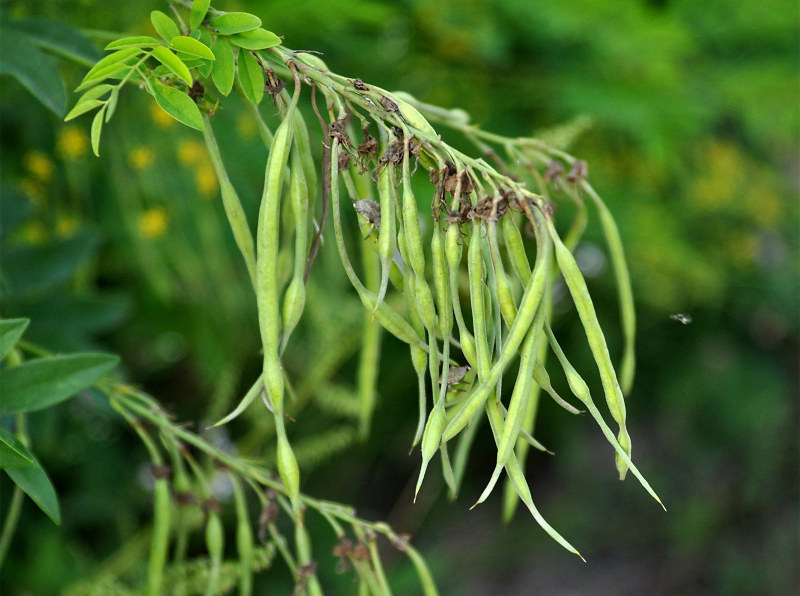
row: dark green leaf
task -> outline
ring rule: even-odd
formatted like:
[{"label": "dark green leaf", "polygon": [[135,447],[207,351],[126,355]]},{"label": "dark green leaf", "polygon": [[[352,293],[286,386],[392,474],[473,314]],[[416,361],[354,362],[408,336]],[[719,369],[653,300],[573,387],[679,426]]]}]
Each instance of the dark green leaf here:
[{"label": "dark green leaf", "polygon": [[158,104],[171,116],[180,122],[201,131],[203,130],[203,122],[201,114],[195,102],[186,94],[174,88],[166,86],[155,80],[153,87],[155,97]]},{"label": "dark green leaf", "polygon": [[52,59],[41,51],[29,38],[15,30],[7,28],[4,23],[0,28],[0,74],[8,74],[14,77],[38,100],[49,109],[60,116],[64,113],[66,106],[66,90]]},{"label": "dark green leaf", "polygon": [[14,22],[15,27],[25,32],[38,46],[88,66],[92,65],[100,58],[100,54],[94,44],[77,29],[61,21],[37,18],[29,18]]},{"label": "dark green leaf", "polygon": [[193,29],[198,27],[202,24],[208,10],[210,2],[210,0],[194,0],[190,14],[190,25]]},{"label": "dark green leaf", "polygon": [[76,104],[70,112],[65,116],[64,121],[69,121],[92,110],[97,107],[106,103],[97,99],[89,99],[87,100],[83,100]]},{"label": "dark green leaf", "polygon": [[96,353],[82,353],[70,355],[42,358],[25,362],[17,366],[0,370],[0,385],[3,389],[0,399],[0,415],[40,410],[56,404],[87,388],[101,377],[115,368],[120,359],[115,355]]},{"label": "dark green leaf", "polygon": [[151,21],[157,33],[167,42],[173,38],[180,35],[180,32],[177,26],[172,19],[164,13],[157,10],[151,11]]},{"label": "dark green leaf", "polygon": [[188,68],[172,51],[165,47],[159,46],[154,49],[152,53],[155,58],[174,73],[181,79],[187,83],[187,85],[191,85],[193,81],[191,74]]},{"label": "dark green leaf", "polygon": [[210,21],[210,25],[222,35],[229,35],[248,31],[259,28],[262,24],[261,19],[254,15],[242,12],[231,12],[215,17]]},{"label": "dark green leaf", "polygon": [[4,319],[0,320],[0,361],[2,361],[15,345],[24,332],[29,323],[29,319],[23,318],[18,319]]},{"label": "dark green leaf", "polygon": [[198,57],[209,60],[215,60],[214,55],[208,47],[201,42],[190,37],[179,36],[174,38],[170,41],[170,45],[176,50]]},{"label": "dark green leaf", "polygon": [[90,136],[92,149],[95,156],[99,157],[99,147],[103,123],[106,110],[106,106],[105,106],[99,110],[93,119],[91,127]]},{"label": "dark green leaf", "polygon": [[4,249],[2,261],[0,263],[7,287],[3,291],[16,295],[45,290],[70,278],[74,273],[97,249],[99,237],[95,234],[85,230],[69,238],[57,240],[42,246],[29,246],[11,247]]},{"label": "dark green leaf", "polygon": [[280,38],[273,33],[269,31],[260,28],[230,36],[230,40],[233,44],[246,49],[257,50],[270,48],[281,44]]},{"label": "dark green leaf", "polygon": [[227,40],[222,37],[218,37],[212,49],[216,57],[211,73],[212,79],[221,94],[228,96],[232,88],[234,79],[235,62],[233,50]]},{"label": "dark green leaf", "polygon": [[107,51],[131,47],[142,48],[149,48],[160,44],[155,38],[148,36],[134,36],[132,37],[127,37],[110,42],[104,49]]},{"label": "dark green leaf", "polygon": [[6,472],[16,485],[28,495],[56,525],[60,525],[60,510],[57,496],[53,485],[42,467],[34,457],[34,463],[20,468],[6,468]]},{"label": "dark green leaf", "polygon": [[239,52],[238,71],[239,81],[245,96],[249,101],[257,105],[259,104],[263,97],[264,91],[264,79],[263,70],[254,57],[247,51]]},{"label": "dark green leaf", "polygon": [[20,467],[32,464],[36,460],[33,456],[21,441],[13,434],[1,428],[0,429],[0,468]]}]

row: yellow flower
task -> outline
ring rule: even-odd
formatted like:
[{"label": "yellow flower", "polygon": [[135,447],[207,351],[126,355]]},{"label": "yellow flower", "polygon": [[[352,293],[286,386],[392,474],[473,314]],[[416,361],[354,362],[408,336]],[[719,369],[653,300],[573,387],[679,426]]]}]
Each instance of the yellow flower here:
[{"label": "yellow flower", "polygon": [[74,234],[78,227],[78,220],[73,216],[64,216],[59,218],[56,224],[56,233],[62,237],[70,237]]},{"label": "yellow flower", "polygon": [[201,143],[195,140],[183,140],[178,146],[178,159],[180,163],[186,166],[196,164],[207,158],[205,146]]},{"label": "yellow flower", "polygon": [[200,193],[208,198],[214,197],[218,187],[218,183],[216,175],[212,167],[209,163],[206,162],[199,165],[195,172],[195,180],[197,188]]},{"label": "yellow flower", "polygon": [[67,126],[59,131],[56,143],[56,152],[62,159],[69,160],[73,160],[82,157],[88,153],[89,145],[89,141],[88,137],[84,131],[76,126]]},{"label": "yellow flower", "polygon": [[46,229],[42,222],[36,221],[32,221],[24,226],[21,231],[22,238],[32,245],[40,245],[44,243],[48,236],[48,234]]},{"label": "yellow flower", "polygon": [[145,239],[153,239],[158,238],[164,235],[168,226],[169,218],[164,207],[155,207],[149,209],[140,215],[138,221],[138,227],[140,236]]},{"label": "yellow flower", "polygon": [[147,169],[153,162],[155,157],[153,150],[146,146],[139,146],[129,151],[127,158],[129,165],[133,168],[137,170]]},{"label": "yellow flower", "polygon": [[29,178],[25,178],[20,183],[21,188],[23,191],[31,200],[36,206],[40,206],[45,195],[45,189],[43,184],[36,180]]},{"label": "yellow flower", "polygon": [[152,103],[150,107],[151,112],[151,116],[156,125],[161,128],[168,128],[175,125],[176,121],[159,106],[155,103]]},{"label": "yellow flower", "polygon": [[246,113],[242,113],[237,117],[236,124],[237,133],[242,137],[247,138],[254,136],[257,132],[255,123],[254,123],[252,118]]},{"label": "yellow flower", "polygon": [[26,153],[24,160],[25,167],[32,173],[35,178],[42,182],[46,182],[51,179],[54,168],[54,164],[46,154],[40,151],[34,150]]}]

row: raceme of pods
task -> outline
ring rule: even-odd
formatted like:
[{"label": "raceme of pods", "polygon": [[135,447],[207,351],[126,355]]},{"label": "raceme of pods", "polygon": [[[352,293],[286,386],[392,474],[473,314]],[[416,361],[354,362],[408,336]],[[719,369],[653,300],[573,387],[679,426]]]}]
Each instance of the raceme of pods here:
[{"label": "raceme of pods", "polygon": [[[97,110],[90,132],[93,150],[98,153],[102,127],[115,111],[120,91],[128,82],[143,87],[172,118],[202,132],[218,179],[227,220],[255,290],[263,355],[263,371],[236,408],[217,425],[233,420],[262,394],[275,422],[277,468],[292,511],[302,527],[300,470],[286,430],[284,397],[286,380],[281,358],[305,308],[306,288],[330,204],[336,247],[345,272],[365,308],[364,343],[358,370],[360,434],[366,437],[380,383],[378,376],[381,328],[408,345],[417,380],[418,425],[411,447],[421,443],[421,466],[414,498],[437,451],[441,454],[444,478],[452,495],[458,492],[478,425],[487,418],[497,447],[496,467],[478,502],[487,499],[504,469],[510,486],[549,535],[570,551],[578,552],[547,524],[534,506],[523,472],[527,444],[545,450],[532,436],[537,394],[543,390],[571,414],[580,412],[552,388],[545,357],[548,344],[566,375],[569,387],[615,448],[620,479],[629,468],[652,496],[657,497],[631,461],[624,400],[633,380],[635,321],[630,281],[619,235],[611,213],[588,182],[585,163],[536,139],[501,137],[472,126],[466,113],[424,104],[406,93],[389,91],[332,73],[317,55],[290,50],[252,14],[220,12],[204,2],[167,0],[176,9],[190,8],[189,31],[158,10],[150,18],[161,39],[142,36],[121,39],[107,45],[108,54],[89,71],[78,89],[84,92],[66,119]],[[254,241],[238,195],[228,175],[212,129],[213,113],[234,88],[240,94],[269,151]],[[587,223],[583,194],[596,206],[618,284],[624,346],[618,378],[586,284],[572,253]],[[567,361],[552,332],[552,286],[556,272],[564,277],[598,369],[609,412],[619,426],[618,437],[611,435],[582,378]],[[554,199],[565,192],[580,207],[564,242],[554,223]],[[453,128],[501,165],[493,165],[449,146],[435,125]],[[308,88],[324,138],[312,135],[298,106],[304,86]],[[361,568],[363,581],[380,592],[386,587],[379,563]],[[347,235],[351,232],[362,253],[363,283],[347,255]],[[257,108],[266,95],[271,96],[281,120],[273,130]],[[247,557],[246,513],[238,486],[239,552]],[[311,560],[305,534],[299,534],[297,559],[284,555],[296,568]],[[209,515],[209,551],[216,550],[217,517]],[[159,561],[152,560],[150,573],[151,591],[160,581]],[[309,590],[318,590],[313,572],[305,581]],[[447,446],[458,439],[452,464]],[[166,519],[167,507],[156,502],[159,516]],[[291,97],[284,88],[287,79],[295,82]],[[430,209],[417,197],[433,195]],[[490,145],[495,145],[507,153],[507,162]],[[340,187],[344,187],[349,201],[342,205]],[[321,113],[314,95],[325,99]],[[354,131],[360,128],[364,139],[359,143]],[[290,273],[281,275],[281,259]],[[344,225],[358,217],[358,227]]]}]

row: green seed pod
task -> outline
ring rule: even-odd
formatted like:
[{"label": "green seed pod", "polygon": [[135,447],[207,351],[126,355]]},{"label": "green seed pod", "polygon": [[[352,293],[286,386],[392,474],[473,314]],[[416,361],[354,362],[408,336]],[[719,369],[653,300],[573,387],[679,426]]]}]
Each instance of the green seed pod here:
[{"label": "green seed pod", "polygon": [[409,161],[410,157],[408,147],[408,142],[406,142],[402,168],[403,180],[402,220],[406,238],[406,247],[408,262],[418,278],[425,278],[425,262],[424,251],[421,238],[421,234],[417,204],[412,187]]},{"label": "green seed pod", "polygon": [[302,315],[304,309],[305,297],[305,284],[303,283],[302,276],[293,278],[284,295],[284,299],[282,313],[283,327],[284,331],[281,346],[281,352],[285,348],[290,334],[296,326]]},{"label": "green seed pod", "polygon": [[418,104],[418,100],[406,92],[399,91],[391,93],[391,98],[395,101],[403,118],[408,125],[436,139],[437,134],[435,130],[431,125],[417,109],[414,104]]},{"label": "green seed pod", "polygon": [[147,592],[149,596],[156,596],[162,593],[162,581],[168,553],[169,538],[171,523],[171,509],[172,509],[169,483],[166,477],[156,478],[154,489],[153,524],[153,536],[150,551],[148,573],[148,587]]},{"label": "green seed pod", "polygon": [[524,287],[528,282],[531,271],[520,232],[511,214],[507,214],[502,220],[503,230],[503,236],[511,264],[520,282]]},{"label": "green seed pod", "polygon": [[472,310],[474,336],[478,365],[477,370],[479,380],[483,380],[488,373],[491,362],[486,323],[488,317],[484,300],[484,264],[482,254],[480,234],[480,223],[476,220],[473,224],[473,230],[468,249],[468,267],[470,294]]},{"label": "green seed pod", "polygon": [[451,335],[453,322],[452,307],[450,302],[448,273],[442,233],[437,224],[432,232],[431,247],[434,285],[436,297],[436,308],[438,316],[440,333],[447,344]]},{"label": "green seed pod", "polygon": [[311,148],[308,130],[300,109],[294,111],[294,116],[293,129],[296,152],[299,157],[303,172],[309,200],[308,201],[309,205],[312,204],[316,196],[317,188],[317,179],[316,166]]},{"label": "green seed pod", "polygon": [[252,588],[254,537],[248,514],[246,498],[241,482],[235,474],[230,474],[230,476],[234,491],[235,506],[237,518],[236,533],[237,554],[240,566],[240,577],[239,582],[240,596],[249,596],[252,592]]},{"label": "green seed pod", "polygon": [[282,428],[278,431],[277,452],[277,466],[280,478],[286,489],[295,511],[299,511],[300,481],[300,474],[296,458],[289,442]]},{"label": "green seed pod", "polygon": [[433,346],[435,339],[436,319],[436,315],[433,298],[430,288],[426,281],[422,278],[412,276],[413,282],[415,303],[420,317],[425,327],[434,337],[429,338],[429,344]]},{"label": "green seed pod", "polygon": [[391,263],[394,256],[396,244],[396,223],[395,219],[396,191],[394,183],[394,170],[388,164],[381,169],[378,179],[378,188],[380,200],[381,226],[379,232],[379,254],[381,261],[381,282],[376,305],[381,306],[388,286],[389,275]]},{"label": "green seed pod", "polygon": [[209,510],[205,531],[206,548],[208,552],[211,563],[211,568],[208,576],[205,593],[208,596],[217,594],[217,586],[219,582],[220,569],[224,553],[224,530],[222,522],[219,515],[214,510]]},{"label": "green seed pod", "polygon": [[544,367],[538,359],[537,359],[533,368],[532,375],[535,382],[552,397],[554,401],[567,411],[573,414],[580,414],[582,412],[564,400],[552,387],[549,375]]},{"label": "green seed pod", "polygon": [[443,401],[440,400],[436,407],[432,410],[425,427],[422,439],[421,449],[422,453],[422,465],[415,490],[415,500],[423,481],[426,470],[431,459],[439,448],[442,434],[446,420],[445,410]]}]

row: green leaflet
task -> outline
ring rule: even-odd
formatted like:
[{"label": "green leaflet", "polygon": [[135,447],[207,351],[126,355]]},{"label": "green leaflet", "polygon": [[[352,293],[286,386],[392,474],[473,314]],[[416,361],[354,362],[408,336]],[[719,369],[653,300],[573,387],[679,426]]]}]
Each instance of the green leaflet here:
[{"label": "green leaflet", "polygon": [[273,33],[260,28],[254,30],[236,34],[230,36],[230,41],[237,46],[247,49],[254,50],[267,49],[281,44],[280,38]]},{"label": "green leaflet", "polygon": [[215,57],[210,48],[200,41],[187,36],[178,36],[171,39],[170,42],[171,47],[179,51],[190,55],[208,60],[215,60]]},{"label": "green leaflet", "polygon": [[15,345],[22,335],[29,323],[29,319],[18,318],[20,319],[10,319],[0,320],[0,361],[2,361]]},{"label": "green leaflet", "polygon": [[0,429],[0,468],[19,467],[32,464],[35,460],[33,456],[21,441],[13,434],[1,428]]},{"label": "green leaflet", "polygon": [[260,18],[252,14],[241,12],[231,12],[213,18],[210,22],[211,27],[217,30],[220,35],[231,35],[257,29],[261,26],[262,22]]},{"label": "green leaflet", "polygon": [[56,525],[61,525],[60,508],[55,490],[50,480],[42,467],[35,459],[32,464],[16,468],[6,468],[6,472],[19,488],[29,496]]},{"label": "green leaflet", "polygon": [[151,12],[151,22],[157,33],[167,42],[181,34],[177,26],[171,18],[161,11],[155,10]]},{"label": "green leaflet", "polygon": [[188,85],[192,85],[192,77],[188,67],[172,51],[167,48],[162,46],[158,46],[153,50],[152,55],[167,68],[175,74]]},{"label": "green leaflet", "polygon": [[99,147],[103,123],[106,110],[106,105],[95,114],[92,122],[90,136],[92,149],[95,156],[99,157]]},{"label": "green leaflet", "polygon": [[212,80],[218,89],[222,94],[227,96],[230,92],[233,86],[235,66],[235,60],[233,51],[227,40],[219,36],[211,49],[215,56],[215,61],[211,73]]},{"label": "green leaflet", "polygon": [[193,29],[198,27],[203,23],[210,4],[210,0],[194,0],[192,6],[190,14],[190,25]]},{"label": "green leaflet", "polygon": [[89,99],[87,100],[83,100],[76,104],[70,112],[65,116],[64,121],[69,121],[92,110],[97,107],[104,104],[106,102],[96,99]]},{"label": "green leaflet", "polygon": [[130,37],[127,37],[110,42],[104,49],[107,51],[133,47],[138,48],[146,48],[153,47],[159,44],[158,40],[149,36],[134,36]]},{"label": "green leaflet", "polygon": [[181,91],[172,87],[169,87],[157,81],[153,81],[153,92],[158,105],[171,116],[180,122],[197,130],[203,131],[203,122],[201,113],[194,101],[187,95]]},{"label": "green leaflet", "polygon": [[238,73],[239,81],[246,98],[255,105],[259,104],[263,97],[264,91],[264,77],[261,67],[249,51],[242,51],[239,55]]},{"label": "green leaflet", "polygon": [[82,353],[63,356],[55,356],[33,360],[0,371],[0,386],[3,390],[0,399],[0,415],[40,410],[56,404],[87,388],[101,377],[115,368],[119,360],[117,356],[99,353]]}]

